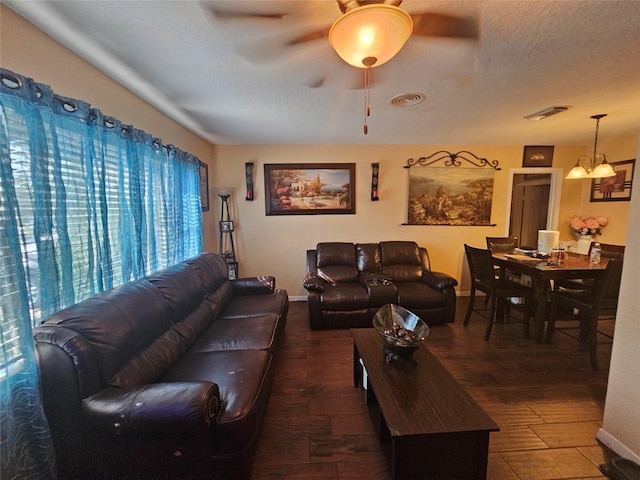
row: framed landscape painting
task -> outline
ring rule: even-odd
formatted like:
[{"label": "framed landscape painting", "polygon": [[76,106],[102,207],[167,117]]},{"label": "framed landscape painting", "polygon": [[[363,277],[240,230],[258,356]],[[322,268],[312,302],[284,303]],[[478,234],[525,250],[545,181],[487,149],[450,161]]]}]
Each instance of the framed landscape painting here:
[{"label": "framed landscape painting", "polygon": [[491,225],[491,214],[494,178],[495,171],[479,168],[419,167],[410,169],[409,179],[407,225],[439,225],[486,226]]},{"label": "framed landscape painting", "polygon": [[305,215],[328,214],[355,214],[355,163],[319,163],[317,164],[264,164],[266,215]]}]

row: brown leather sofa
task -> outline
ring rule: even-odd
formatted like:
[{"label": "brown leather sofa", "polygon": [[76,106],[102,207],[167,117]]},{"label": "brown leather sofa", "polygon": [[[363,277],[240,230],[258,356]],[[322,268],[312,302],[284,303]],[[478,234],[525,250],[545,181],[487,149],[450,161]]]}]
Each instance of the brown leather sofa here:
[{"label": "brown leather sofa", "polygon": [[312,329],[370,327],[374,314],[385,304],[392,303],[404,307],[420,317],[429,325],[452,323],[455,318],[456,293],[454,287],[458,284],[457,280],[445,273],[431,271],[427,249],[409,241],[386,241],[378,243],[362,243],[330,242],[318,243],[315,250],[307,250],[307,274],[303,284],[308,293],[308,307]]},{"label": "brown leather sofa", "polygon": [[283,337],[289,304],[286,291],[275,289],[274,277],[257,277],[229,281],[226,262],[218,255],[206,253],[155,274],[99,294],[53,315],[33,330],[44,406],[54,442],[60,478],[173,478],[234,478],[250,469],[254,448],[272,384],[275,364]]}]

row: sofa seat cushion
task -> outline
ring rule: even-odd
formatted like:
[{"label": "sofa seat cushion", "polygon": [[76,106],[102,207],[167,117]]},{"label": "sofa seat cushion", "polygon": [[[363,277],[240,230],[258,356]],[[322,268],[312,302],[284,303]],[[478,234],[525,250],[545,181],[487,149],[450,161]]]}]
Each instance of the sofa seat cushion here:
[{"label": "sofa seat cushion", "polygon": [[415,308],[440,308],[445,303],[446,299],[445,295],[442,291],[436,290],[423,283],[411,282],[399,282],[395,284],[398,298],[398,304],[408,309]]},{"label": "sofa seat cushion", "polygon": [[341,311],[364,310],[368,309],[369,299],[367,291],[360,283],[346,283],[335,286],[327,285],[321,295],[321,299],[322,309],[326,311]]},{"label": "sofa seat cushion", "polygon": [[272,294],[262,294],[235,296],[229,302],[224,310],[219,314],[218,319],[241,318],[266,315],[275,313],[282,317],[286,317],[288,312],[288,297],[286,291],[282,290],[277,290]]},{"label": "sofa seat cushion", "polygon": [[222,407],[216,420],[215,437],[219,453],[237,454],[253,442],[259,430],[261,419],[266,406],[270,390],[269,386],[272,382],[274,363],[270,353],[263,350],[243,350],[241,351],[189,352],[184,356],[162,377],[161,381],[174,382],[208,381],[218,385]]},{"label": "sofa seat cushion", "polygon": [[217,319],[203,332],[189,352],[205,352],[229,350],[267,350],[274,353],[279,349],[284,332],[285,322],[283,318],[273,314],[261,316],[225,319]]}]

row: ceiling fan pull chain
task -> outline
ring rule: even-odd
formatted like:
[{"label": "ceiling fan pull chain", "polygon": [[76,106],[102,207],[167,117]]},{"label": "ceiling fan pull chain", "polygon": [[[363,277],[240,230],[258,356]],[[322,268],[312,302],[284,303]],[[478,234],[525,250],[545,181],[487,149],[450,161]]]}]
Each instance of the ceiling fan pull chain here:
[{"label": "ceiling fan pull chain", "polygon": [[365,105],[364,114],[364,134],[367,135],[368,133],[367,117],[369,117],[371,112],[370,103],[370,83],[371,67],[367,66],[364,70],[364,86],[365,90],[364,101]]}]

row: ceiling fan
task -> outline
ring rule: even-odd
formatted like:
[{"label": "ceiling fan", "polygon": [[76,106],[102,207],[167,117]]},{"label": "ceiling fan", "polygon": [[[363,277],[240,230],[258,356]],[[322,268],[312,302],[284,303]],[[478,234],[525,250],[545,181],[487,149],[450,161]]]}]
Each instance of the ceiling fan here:
[{"label": "ceiling fan", "polygon": [[[402,48],[411,35],[430,37],[443,37],[474,40],[478,38],[478,30],[474,20],[466,17],[433,12],[409,13],[399,7],[403,0],[337,0],[338,6],[342,14],[332,25],[303,34],[286,42],[284,46],[293,46],[328,38],[330,44],[336,52],[347,64],[364,70],[365,107],[364,134],[368,133],[367,119],[370,115],[369,96],[372,68],[382,65],[395,56]],[[288,13],[263,11],[254,13],[245,11],[221,10],[214,5],[210,9],[218,19],[236,19],[251,18],[269,20],[283,20]],[[316,88],[324,83],[324,78],[308,86]]]},{"label": "ceiling fan", "polygon": [[[342,58],[351,65],[358,68],[373,68],[381,65],[398,53],[410,35],[426,37],[438,37],[473,40],[478,39],[478,28],[473,18],[433,12],[409,13],[399,7],[403,0],[336,0],[342,15],[332,24],[285,41],[285,46],[293,46],[328,38],[330,43]],[[355,37],[362,34],[363,26],[368,26],[374,23],[380,24],[381,30],[377,34],[384,34],[384,38],[379,38],[379,45],[385,46],[384,58],[369,55],[359,58],[360,51],[354,52],[353,42]],[[279,11],[257,11],[253,12],[227,9],[222,9],[211,3],[210,9],[214,16],[222,20],[244,19],[283,20],[290,13]],[[344,57],[340,50],[348,52]]]}]

